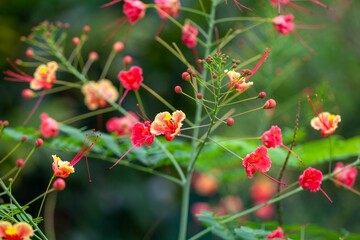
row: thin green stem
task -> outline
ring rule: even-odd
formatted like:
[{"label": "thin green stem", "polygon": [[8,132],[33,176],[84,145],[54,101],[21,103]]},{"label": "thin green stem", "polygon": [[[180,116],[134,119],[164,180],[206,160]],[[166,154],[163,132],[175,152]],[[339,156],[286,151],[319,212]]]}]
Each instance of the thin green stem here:
[{"label": "thin green stem", "polygon": [[102,72],[99,79],[104,79],[107,74],[111,64],[113,61],[115,57],[117,52],[113,50],[112,50],[106,62]]},{"label": "thin green stem", "polygon": [[49,190],[48,191],[41,194],[36,197],[30,201],[23,205],[28,206],[40,199],[45,195],[54,191],[55,189],[53,188]]},{"label": "thin green stem", "polygon": [[112,107],[107,107],[109,108],[105,108],[90,112],[88,112],[84,114],[79,115],[75,117],[62,121],[61,124],[68,124],[73,123],[77,121],[85,119],[90,117],[95,116],[99,114],[110,112],[116,110]]},{"label": "thin green stem", "polygon": [[46,196],[49,192],[50,187],[53,180],[55,176],[56,175],[52,175],[52,176],[49,182],[44,195],[43,196],[42,201],[40,205],[37,217],[39,218],[42,210],[42,208],[44,204],[46,197]]},{"label": "thin green stem", "polygon": [[20,142],[16,144],[14,148],[10,151],[9,152],[8,154],[3,157],[0,161],[0,165],[12,154],[22,145],[23,141],[20,141]]},{"label": "thin green stem", "polygon": [[266,19],[258,17],[230,17],[228,18],[224,18],[218,19],[215,21],[215,25],[216,24],[227,22],[231,22],[248,21],[258,21],[262,20],[263,21],[265,20],[270,21],[268,20],[272,21],[272,19],[267,19],[266,17]]},{"label": "thin green stem", "polygon": [[2,180],[1,178],[0,180],[0,185],[2,189],[6,192],[12,202],[20,211],[29,223],[35,228],[37,232],[43,240],[47,240],[47,238],[34,221],[28,215],[23,209],[23,208],[17,201],[8,189]]},{"label": "thin green stem", "polygon": [[34,152],[37,147],[35,145],[31,150],[28,155],[24,161],[24,163],[23,167],[19,168],[10,184],[10,188],[13,183],[14,183],[21,171],[24,167]]}]

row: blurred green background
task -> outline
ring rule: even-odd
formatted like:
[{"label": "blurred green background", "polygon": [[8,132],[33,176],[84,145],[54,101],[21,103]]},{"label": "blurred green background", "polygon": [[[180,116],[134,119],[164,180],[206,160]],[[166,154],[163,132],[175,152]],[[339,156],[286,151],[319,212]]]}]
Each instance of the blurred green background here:
[{"label": "blurred green background", "polygon": [[[360,18],[358,13],[360,2],[348,0],[323,0],[336,10],[330,11],[310,2],[295,1],[300,5],[312,11],[311,15],[289,8],[283,10],[294,13],[299,27],[296,31],[315,51],[314,55],[293,36],[279,36],[270,24],[264,24],[252,31],[245,32],[233,41],[224,51],[232,57],[243,61],[264,51],[265,47],[272,47],[270,58],[252,79],[256,85],[247,93],[250,97],[265,89],[268,96],[276,99],[278,105],[272,115],[254,114],[237,119],[237,128],[218,130],[229,136],[257,136],[274,123],[290,131],[294,124],[298,98],[301,102],[300,127],[308,140],[320,138],[320,134],[309,127],[309,121],[314,115],[306,100],[304,92],[318,93],[320,102],[325,110],[341,115],[342,120],[336,133],[346,138],[360,135],[360,93]],[[74,174],[67,182],[67,188],[57,196],[57,209],[55,215],[56,239],[105,239],[145,239],[177,239],[181,191],[177,186],[161,178],[123,167],[108,170],[109,163],[97,160],[91,160],[92,183],[88,184],[85,163],[79,163],[79,174]],[[175,95],[172,90],[176,84],[183,84],[180,75],[186,68],[153,39],[161,22],[153,8],[148,10],[145,18],[131,28],[123,26],[114,38],[106,44],[105,40],[111,31],[110,24],[123,16],[121,3],[108,8],[99,8],[107,1],[83,0],[74,1],[68,0],[29,1],[23,0],[0,0],[0,70],[11,69],[6,59],[23,58],[27,46],[19,41],[21,36],[30,34],[31,28],[44,20],[70,22],[69,36],[79,36],[83,25],[90,25],[92,29],[84,51],[98,51],[100,58],[91,71],[95,78],[99,75],[115,40],[125,41],[125,52],[115,60],[107,77],[114,81],[121,65],[121,56],[128,54],[133,56],[134,63],[143,67],[145,82],[165,98],[191,116],[193,109],[192,102]],[[303,192],[285,203],[284,224],[300,224],[315,223],[325,228],[339,231],[343,228],[360,234],[360,208],[357,196],[343,189],[335,188],[330,181],[321,186],[334,199],[334,204],[328,203],[320,193]],[[0,85],[0,119],[8,119],[13,127],[20,125],[36,101],[21,99],[21,91],[27,84],[4,81],[1,74]],[[19,186],[15,191],[20,201],[24,203],[44,190],[51,175],[49,170],[50,156],[54,150],[42,149],[36,154],[33,167],[26,170]],[[56,119],[63,120],[85,111],[82,96],[65,92],[57,95],[46,96],[37,113],[44,111]],[[255,1],[239,1],[254,11],[239,10],[228,0],[228,6],[222,5],[217,16],[261,16],[274,17],[277,13],[267,0]],[[248,194],[248,186],[252,181],[245,180],[230,188],[222,187],[243,199],[245,207],[252,206]],[[168,22],[161,36],[167,41],[180,43],[180,29]],[[105,114],[101,123],[95,118],[74,124],[74,126],[101,127],[112,114]],[[147,112],[152,118],[158,111],[164,111],[164,106],[160,104],[147,105]],[[191,201],[202,201],[217,202],[220,194],[208,198],[199,196],[194,193]],[[5,155],[14,144],[0,140],[0,154]],[[130,94],[124,103],[127,109],[136,111],[134,97]],[[322,29],[301,29],[301,25],[323,25]],[[181,23],[187,18],[194,18],[190,14],[181,12],[178,19]],[[189,228],[191,236],[202,228],[194,223]],[[219,25],[220,35],[225,34],[230,24]],[[181,1],[184,6],[198,6],[198,1]],[[36,114],[28,125],[38,127],[39,121]],[[192,61],[192,52],[181,45],[186,56]],[[144,102],[152,102],[152,97],[144,93]],[[235,26],[242,27],[249,23],[238,22]],[[13,158],[23,157],[19,151]],[[250,220],[258,220],[250,215]],[[202,24],[205,20],[196,19]]]}]

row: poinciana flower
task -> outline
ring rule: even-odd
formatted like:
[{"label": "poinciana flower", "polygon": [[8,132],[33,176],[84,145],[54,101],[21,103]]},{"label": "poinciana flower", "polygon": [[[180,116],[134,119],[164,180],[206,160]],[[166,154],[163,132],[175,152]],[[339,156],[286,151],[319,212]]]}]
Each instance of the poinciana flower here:
[{"label": "poinciana flower", "polygon": [[141,122],[135,123],[131,129],[131,138],[132,146],[128,151],[124,153],[124,155],[113,164],[110,168],[110,169],[114,167],[116,165],[132,150],[136,147],[140,147],[144,145],[149,146],[153,143],[155,136],[156,135],[152,134],[150,130],[151,124],[149,121],[144,121],[146,122]]},{"label": "poinciana flower", "polygon": [[329,112],[322,112],[318,114],[317,113],[317,117],[314,117],[311,121],[310,123],[313,128],[321,131],[321,135],[325,137],[329,135],[334,133],[338,126],[338,124],[341,120],[341,116],[339,115],[330,114]]},{"label": "poinciana flower", "polygon": [[294,17],[292,14],[288,14],[286,15],[282,15],[276,16],[273,20],[273,24],[275,28],[280,34],[285,35],[286,35],[294,31],[295,29],[295,24],[293,23]]},{"label": "poinciana flower", "polygon": [[[254,215],[261,219],[267,220],[271,219],[274,215],[274,205],[270,204],[271,205],[266,205],[258,209],[254,212]],[[255,202],[255,205],[263,204],[265,202],[260,201],[259,202]]]},{"label": "poinciana flower", "polygon": [[113,132],[116,133],[116,136],[121,136],[126,135],[130,136],[131,134],[131,130],[134,124],[139,121],[139,119],[134,113],[130,112],[128,112],[128,115],[121,117],[114,117],[109,119],[106,124],[106,128],[109,132]]},{"label": "poinciana flower", "polygon": [[280,227],[279,227],[267,235],[266,240],[277,239],[284,239],[284,233],[282,228]]},{"label": "poinciana flower", "polygon": [[50,117],[49,117],[47,113],[42,113],[40,116],[41,123],[40,126],[40,131],[43,137],[46,138],[50,138],[58,135],[59,132],[58,123],[56,120]]},{"label": "poinciana flower", "polygon": [[189,22],[186,22],[182,28],[182,41],[185,46],[189,48],[194,48],[197,44],[197,39],[198,31],[196,27],[191,25]]},{"label": "poinciana flower", "polygon": [[322,182],[323,176],[323,175],[321,171],[311,167],[310,167],[305,170],[304,170],[303,174],[299,176],[299,182],[300,186],[304,189],[309,189],[310,192],[316,192],[320,190],[328,199],[331,203],[332,201],[329,197],[323,190],[320,186]]},{"label": "poinciana flower", "polygon": [[134,24],[145,16],[146,8],[145,4],[142,1],[138,0],[124,0],[125,4],[123,6],[123,13],[124,13],[131,24]]},{"label": "poinciana flower", "polygon": [[[93,133],[89,136],[87,136],[83,144],[78,152],[73,158],[70,162],[61,160],[61,158],[56,155],[52,155],[53,160],[52,167],[55,176],[63,178],[67,178],[70,174],[75,172],[74,166],[88,153],[95,144],[99,136]],[[90,139],[93,138],[92,140]]]},{"label": "poinciana flower", "polygon": [[161,18],[168,18],[168,16],[177,17],[178,15],[179,10],[181,6],[180,0],[154,0],[158,13]]},{"label": "poinciana flower", "polygon": [[120,105],[121,103],[127,94],[130,90],[136,91],[139,90],[141,84],[144,79],[143,76],[143,71],[141,67],[137,66],[133,66],[127,71],[123,71],[125,70],[120,71],[118,75],[118,78],[120,82],[125,89],[125,91],[122,97],[119,102]]},{"label": "poinciana flower", "polygon": [[298,155],[296,154],[289,148],[285,145],[283,144],[282,139],[282,134],[281,130],[278,126],[274,125],[276,126],[272,126],[269,130],[264,132],[261,138],[262,141],[265,147],[270,148],[275,148],[279,146],[283,147],[284,148],[288,151],[291,152],[302,164],[302,161]]},{"label": "poinciana flower", "polygon": [[253,174],[256,172],[264,173],[268,171],[270,171],[269,170],[271,166],[271,161],[268,155],[267,149],[263,146],[260,146],[253,152],[247,155],[243,160],[242,164],[244,167],[248,178],[252,178]]},{"label": "poinciana flower", "polygon": [[110,80],[104,79],[102,79],[97,82],[93,81],[90,81],[86,83],[82,86],[81,90],[85,97],[84,101],[86,106],[91,110],[93,110],[107,106],[107,102],[105,98],[109,99],[110,100],[115,101],[118,99],[119,95],[117,90]]},{"label": "poinciana flower", "polygon": [[167,141],[169,141],[173,140],[176,135],[180,134],[180,129],[182,126],[182,122],[186,117],[186,116],[182,111],[178,110],[176,110],[172,115],[168,112],[162,112],[158,114],[157,114],[154,120],[151,125],[151,133],[155,135],[159,135],[164,134]]},{"label": "poinciana flower", "polygon": [[16,223],[13,225],[10,223],[6,221],[0,221],[0,237],[1,239],[10,240],[30,240],[30,239],[34,234],[33,227],[32,229],[31,225],[25,222],[20,222]]},{"label": "poinciana flower", "polygon": [[193,187],[198,194],[203,196],[207,196],[214,195],[217,191],[219,186],[218,181],[212,174],[202,173],[195,173],[192,179],[192,183]]},{"label": "poinciana flower", "polygon": [[344,169],[344,165],[342,162],[338,162],[335,167],[333,171],[333,173],[338,173],[332,177],[338,182],[335,182],[336,187],[337,186],[341,186],[341,184],[342,184],[350,188],[354,185],[357,175],[358,172],[356,166],[348,167],[346,165]]},{"label": "poinciana flower", "polygon": [[39,66],[38,66],[34,74],[34,78],[30,83],[30,88],[34,90],[38,90],[43,89],[48,90],[46,89],[51,89],[56,79],[56,72],[58,68],[58,64],[56,62],[52,61],[45,64],[47,65],[43,64]]},{"label": "poinciana flower", "polygon": [[244,76],[238,72],[234,71],[235,70],[231,70],[227,72],[227,75],[229,79],[231,88],[235,88],[235,90],[239,92],[243,92],[253,85],[253,82],[248,82],[244,81],[246,80]]},{"label": "poinciana flower", "polygon": [[275,193],[276,191],[276,187],[274,184],[263,177],[259,178],[256,178],[252,183],[250,189],[250,193],[251,199],[255,202],[265,202],[269,200]]}]

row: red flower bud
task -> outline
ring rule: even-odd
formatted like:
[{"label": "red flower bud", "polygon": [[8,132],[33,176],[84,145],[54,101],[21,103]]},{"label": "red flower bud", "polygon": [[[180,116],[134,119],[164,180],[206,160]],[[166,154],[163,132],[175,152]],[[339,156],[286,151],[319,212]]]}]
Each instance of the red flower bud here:
[{"label": "red flower bud", "polygon": [[80,42],[80,38],[78,37],[74,37],[72,40],[72,42],[75,46],[79,44]]},{"label": "red flower bud", "polygon": [[94,51],[93,51],[89,53],[89,59],[92,61],[97,61],[99,56],[98,57],[98,53]]},{"label": "red flower bud", "polygon": [[126,67],[127,66],[131,65],[132,61],[132,57],[128,55],[124,57],[123,59],[123,63]]},{"label": "red flower bud", "polygon": [[124,49],[124,45],[123,42],[119,41],[118,41],[114,43],[113,46],[113,50],[116,52],[120,52]]},{"label": "red flower bud", "polygon": [[24,163],[25,163],[23,159],[18,159],[16,162],[17,167],[19,168],[23,167]]},{"label": "red flower bud", "polygon": [[229,127],[230,126],[234,125],[235,121],[234,122],[234,118],[231,117],[227,119],[226,123]]},{"label": "red flower bud", "polygon": [[37,147],[41,147],[43,144],[43,139],[39,138],[35,140],[35,146]]},{"label": "red flower bud", "polygon": [[265,98],[266,96],[266,92],[263,91],[259,93],[258,96],[260,98]]},{"label": "red flower bud", "polygon": [[182,79],[186,81],[190,81],[190,74],[187,72],[183,72],[182,75]]},{"label": "red flower bud", "polygon": [[30,58],[33,57],[34,53],[32,49],[30,48],[29,48],[25,51],[25,55]]},{"label": "red flower bud", "polygon": [[263,104],[263,109],[272,109],[276,107],[276,101],[273,99],[269,99],[269,101],[268,99],[264,105]]},{"label": "red flower bud", "polygon": [[61,191],[65,189],[66,185],[66,183],[64,179],[62,178],[57,178],[53,183],[53,187],[55,190],[56,191]]},{"label": "red flower bud", "polygon": [[198,93],[197,96],[198,99],[202,99],[203,98],[203,94],[202,93]]},{"label": "red flower bud", "polygon": [[181,93],[182,92],[182,88],[179,86],[175,86],[175,92],[177,93]]},{"label": "red flower bud", "polygon": [[87,33],[88,32],[92,29],[91,28],[89,25],[85,25],[83,28],[83,31]]}]

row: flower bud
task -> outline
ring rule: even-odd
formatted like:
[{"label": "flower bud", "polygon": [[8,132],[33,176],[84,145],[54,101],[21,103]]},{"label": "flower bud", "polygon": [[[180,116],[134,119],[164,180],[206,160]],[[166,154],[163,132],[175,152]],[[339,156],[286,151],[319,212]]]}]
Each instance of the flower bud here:
[{"label": "flower bud", "polygon": [[92,28],[88,25],[86,25],[83,27],[83,31],[86,33],[90,31],[91,29]]},{"label": "flower bud", "polygon": [[18,159],[16,162],[17,167],[19,168],[23,167],[25,163],[23,159]]},{"label": "flower bud", "polygon": [[28,139],[27,135],[23,135],[21,139],[21,141],[23,141],[24,142],[28,140]]},{"label": "flower bud", "polygon": [[43,144],[43,139],[39,138],[35,140],[35,146],[37,147],[41,147]]},{"label": "flower bud", "polygon": [[186,81],[190,81],[190,74],[187,72],[183,72],[182,75],[182,79]]},{"label": "flower bud", "polygon": [[113,49],[114,51],[119,53],[120,52],[124,49],[124,45],[123,42],[119,41],[116,41],[113,45]]},{"label": "flower bud", "polygon": [[21,94],[24,99],[30,99],[34,96],[34,92],[30,89],[23,89]]},{"label": "flower bud", "polygon": [[269,99],[269,101],[268,99],[264,105],[263,104],[263,109],[272,109],[276,107],[276,101],[273,99]]},{"label": "flower bud", "polygon": [[56,191],[61,191],[65,189],[66,185],[66,183],[64,179],[62,178],[57,178],[53,183],[53,187],[55,190]]},{"label": "flower bud", "polygon": [[218,77],[218,75],[214,73],[212,77],[215,79],[219,78]]},{"label": "flower bud", "polygon": [[182,92],[182,88],[179,86],[175,86],[175,92],[177,93],[181,93]]},{"label": "flower bud", "polygon": [[266,96],[266,92],[263,91],[258,94],[258,98],[265,98]]},{"label": "flower bud", "polygon": [[99,56],[98,57],[98,53],[94,51],[93,51],[89,53],[89,60],[93,61],[97,61]]},{"label": "flower bud", "polygon": [[202,99],[203,98],[203,94],[202,93],[198,93],[197,96],[198,99]]},{"label": "flower bud", "polygon": [[234,119],[235,118],[229,117],[226,122],[227,125],[230,126],[234,125],[235,122]]},{"label": "flower bud", "polygon": [[74,37],[72,40],[72,42],[75,46],[79,44],[80,42],[80,38],[78,37]]},{"label": "flower bud", "polygon": [[27,48],[27,50],[25,52],[26,57],[30,57],[29,58],[33,57],[34,53],[35,52],[31,49],[33,48]]},{"label": "flower bud", "polygon": [[128,55],[127,55],[125,56],[124,56],[123,60],[123,64],[126,66],[128,66],[132,64],[132,57]]}]

